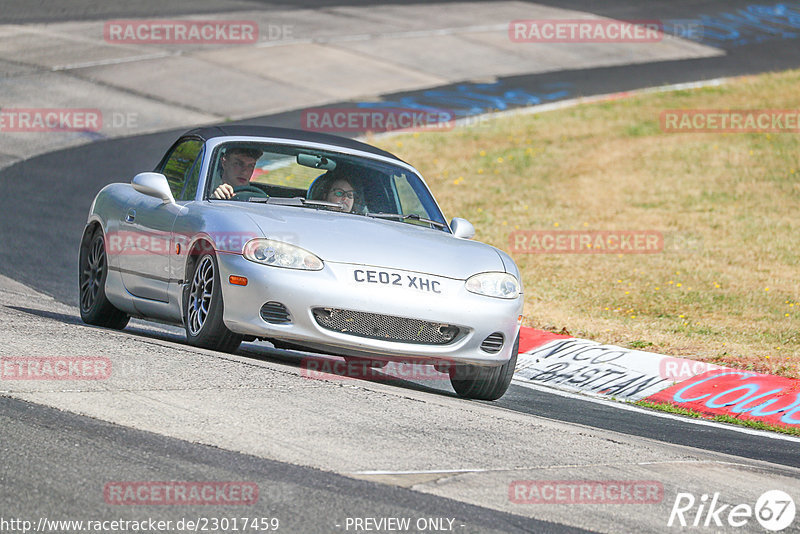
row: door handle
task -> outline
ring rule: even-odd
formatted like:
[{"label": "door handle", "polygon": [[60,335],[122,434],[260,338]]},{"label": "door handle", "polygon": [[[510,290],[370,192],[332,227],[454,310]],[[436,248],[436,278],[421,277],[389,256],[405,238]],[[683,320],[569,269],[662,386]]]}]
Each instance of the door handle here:
[{"label": "door handle", "polygon": [[129,223],[133,222],[135,219],[136,213],[135,209],[130,209],[127,213],[126,218],[125,216],[125,221]]}]

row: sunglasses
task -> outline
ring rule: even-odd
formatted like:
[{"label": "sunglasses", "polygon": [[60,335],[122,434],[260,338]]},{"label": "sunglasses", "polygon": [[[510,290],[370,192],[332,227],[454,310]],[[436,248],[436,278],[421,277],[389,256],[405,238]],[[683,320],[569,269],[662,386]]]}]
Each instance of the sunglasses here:
[{"label": "sunglasses", "polygon": [[336,189],[331,190],[335,197],[340,198],[347,196],[346,197],[349,199],[355,199],[357,195],[356,195],[355,191],[352,190],[348,191],[344,191],[346,190],[336,188]]}]

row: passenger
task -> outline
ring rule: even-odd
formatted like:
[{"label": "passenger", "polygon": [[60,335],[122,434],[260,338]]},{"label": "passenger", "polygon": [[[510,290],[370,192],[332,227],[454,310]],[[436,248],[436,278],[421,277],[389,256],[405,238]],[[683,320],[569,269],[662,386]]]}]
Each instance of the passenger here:
[{"label": "passenger", "polygon": [[328,184],[327,190],[323,190],[323,197],[326,201],[338,203],[342,206],[342,211],[347,212],[352,212],[354,207],[357,196],[356,192],[350,182],[346,179],[342,178],[338,178]]},{"label": "passenger", "polygon": [[248,185],[252,176],[256,163],[263,153],[260,149],[241,147],[235,147],[227,150],[224,155],[220,158],[220,164],[221,172],[219,177],[223,183],[212,192],[212,198],[217,199],[231,199],[234,195],[234,188]]}]

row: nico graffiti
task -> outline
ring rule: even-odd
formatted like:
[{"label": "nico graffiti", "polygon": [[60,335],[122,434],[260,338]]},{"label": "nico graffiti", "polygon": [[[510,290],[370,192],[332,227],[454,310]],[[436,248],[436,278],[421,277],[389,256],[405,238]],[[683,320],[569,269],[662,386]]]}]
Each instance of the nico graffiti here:
[{"label": "nico graffiti", "polygon": [[674,384],[671,380],[662,376],[660,361],[666,356],[601,344],[586,340],[570,338],[552,341],[527,353],[519,355],[515,375],[515,379],[576,391],[589,392],[606,396],[631,400],[638,400]]}]

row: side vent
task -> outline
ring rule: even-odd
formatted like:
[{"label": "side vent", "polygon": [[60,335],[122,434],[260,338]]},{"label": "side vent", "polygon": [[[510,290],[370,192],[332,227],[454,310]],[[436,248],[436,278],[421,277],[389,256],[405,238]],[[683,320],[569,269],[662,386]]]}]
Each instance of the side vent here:
[{"label": "side vent", "polygon": [[288,310],[282,303],[271,301],[264,304],[261,308],[260,315],[264,321],[274,324],[287,324],[291,323],[291,317]]},{"label": "side vent", "polygon": [[480,347],[484,352],[491,353],[495,353],[499,352],[502,348],[504,343],[504,338],[503,334],[499,332],[495,332],[484,339]]}]

